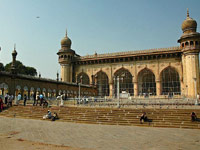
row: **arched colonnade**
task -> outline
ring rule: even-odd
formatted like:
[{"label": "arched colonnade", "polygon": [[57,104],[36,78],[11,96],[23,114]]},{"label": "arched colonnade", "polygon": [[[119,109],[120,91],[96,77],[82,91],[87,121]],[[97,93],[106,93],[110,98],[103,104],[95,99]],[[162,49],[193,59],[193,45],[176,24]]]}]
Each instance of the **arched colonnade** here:
[{"label": "arched colonnade", "polygon": [[138,72],[138,73],[134,75],[127,69],[123,67],[120,68],[113,73],[112,77],[111,78],[107,72],[101,70],[99,71],[95,74],[90,77],[86,72],[81,72],[77,75],[76,80],[76,82],[80,82],[84,84],[94,84],[97,86],[98,92],[98,96],[109,96],[116,97],[119,92],[121,97],[122,96],[147,96],[174,95],[181,95],[181,76],[180,74],[175,67],[169,66],[168,66],[164,68],[158,73],[156,73],[147,67],[145,67]]}]

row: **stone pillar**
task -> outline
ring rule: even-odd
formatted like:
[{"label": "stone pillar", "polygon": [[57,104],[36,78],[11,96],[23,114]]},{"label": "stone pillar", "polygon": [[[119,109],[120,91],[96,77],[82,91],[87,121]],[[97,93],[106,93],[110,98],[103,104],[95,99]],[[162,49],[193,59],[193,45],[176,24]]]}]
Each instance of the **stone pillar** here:
[{"label": "stone pillar", "polygon": [[26,91],[28,92],[27,99],[31,100],[29,99],[31,99],[30,90]]},{"label": "stone pillar", "polygon": [[109,95],[112,99],[113,95],[113,83],[109,83],[109,91],[110,89],[109,93],[111,93]]},{"label": "stone pillar", "polygon": [[161,81],[156,81],[156,95],[159,96],[161,95]]},{"label": "stone pillar", "polygon": [[134,96],[138,96],[138,82],[133,82],[134,86]]}]

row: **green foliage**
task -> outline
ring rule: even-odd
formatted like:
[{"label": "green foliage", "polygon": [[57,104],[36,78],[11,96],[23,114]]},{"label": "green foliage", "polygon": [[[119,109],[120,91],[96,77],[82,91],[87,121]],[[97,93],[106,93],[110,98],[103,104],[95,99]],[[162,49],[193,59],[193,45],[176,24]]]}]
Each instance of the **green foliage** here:
[{"label": "green foliage", "polygon": [[0,63],[0,71],[4,71],[5,70],[4,67],[3,63]]},{"label": "green foliage", "polygon": [[[36,76],[37,74],[37,70],[35,68],[27,66],[24,66],[20,61],[16,61],[16,65],[17,73],[27,75]],[[10,71],[11,69],[12,62],[8,64],[5,66],[5,71]]]}]

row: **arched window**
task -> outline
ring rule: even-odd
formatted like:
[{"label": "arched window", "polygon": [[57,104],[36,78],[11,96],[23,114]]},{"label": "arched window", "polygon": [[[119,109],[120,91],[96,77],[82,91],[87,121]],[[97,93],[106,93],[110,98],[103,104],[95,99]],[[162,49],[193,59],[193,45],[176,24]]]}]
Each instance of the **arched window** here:
[{"label": "arched window", "polygon": [[185,46],[188,46],[190,44],[187,42],[186,41]]},{"label": "arched window", "polygon": [[184,43],[182,43],[182,47],[184,47]]},{"label": "arched window", "polygon": [[195,45],[199,45],[199,42],[197,41],[195,41]]},{"label": "arched window", "polygon": [[163,70],[161,74],[162,90],[162,95],[166,95],[173,94],[179,95],[181,94],[180,87],[180,81],[178,72],[173,68],[171,67],[167,67],[167,68]]},{"label": "arched window", "polygon": [[105,96],[109,96],[109,83],[108,76],[102,71],[98,72],[95,76],[96,84],[97,84],[98,96],[102,96],[101,97]]},{"label": "arched window", "polygon": [[131,96],[135,95],[134,94],[133,85],[132,78],[133,78],[130,72],[127,70],[123,68],[120,69],[116,72],[114,74],[114,95],[117,96],[117,84],[119,81],[119,93],[125,93]]},{"label": "arched window", "polygon": [[190,45],[194,45],[194,42],[192,41],[190,41]]},{"label": "arched window", "polygon": [[82,72],[78,74],[77,79],[77,83],[80,83],[89,85],[90,83],[90,82],[89,78],[87,74],[83,72]]},{"label": "arched window", "polygon": [[139,95],[149,96],[150,95],[156,95],[156,87],[155,76],[152,71],[149,70],[149,69],[145,69],[141,71],[140,72],[138,75],[138,91]]}]

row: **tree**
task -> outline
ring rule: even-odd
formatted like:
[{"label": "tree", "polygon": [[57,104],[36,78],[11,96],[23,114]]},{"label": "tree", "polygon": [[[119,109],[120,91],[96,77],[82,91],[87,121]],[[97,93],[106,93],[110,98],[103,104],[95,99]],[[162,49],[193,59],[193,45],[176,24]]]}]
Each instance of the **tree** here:
[{"label": "tree", "polygon": [[0,71],[4,71],[5,70],[4,67],[3,63],[0,63]]},{"label": "tree", "polygon": [[[20,61],[16,61],[15,66],[16,64],[16,67],[17,73],[27,75],[36,76],[37,74],[37,70],[35,68],[27,66],[24,66]],[[11,69],[12,62],[8,64],[5,66],[5,71],[10,71]]]}]

